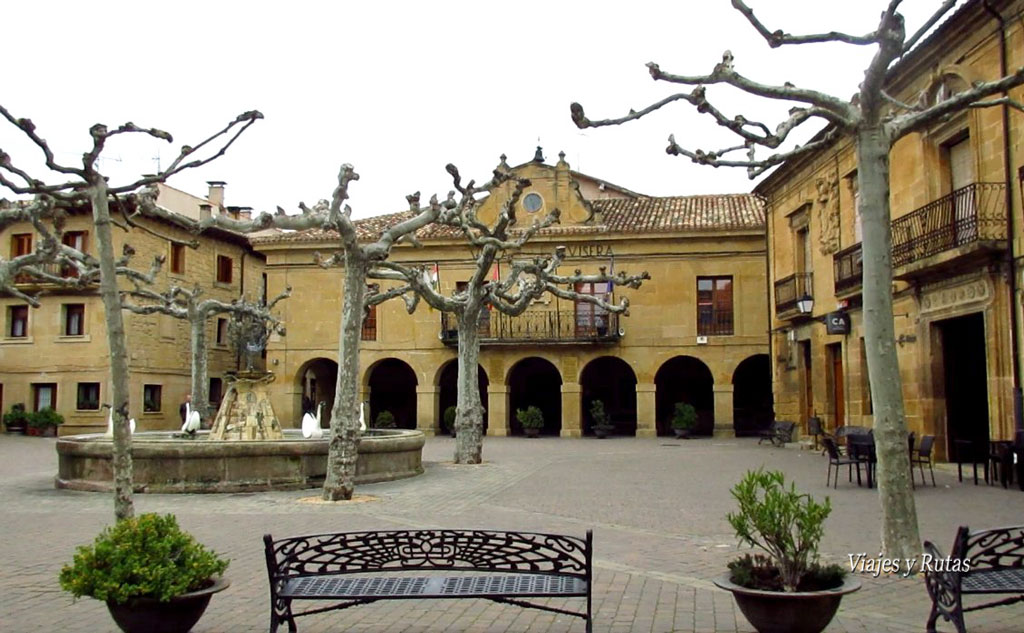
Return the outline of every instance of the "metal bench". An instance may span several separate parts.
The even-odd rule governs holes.
[[[592,633],[592,532],[588,530],[585,538],[552,534],[482,530],[438,530],[363,531],[293,537],[274,540],[270,534],[264,536],[271,601],[270,633],[275,633],[280,624],[287,623],[289,632],[297,631],[295,618],[388,599],[477,598],[584,618],[587,633]],[[586,598],[585,611],[573,611],[522,600],[526,598],[576,598]],[[296,600],[341,601],[327,606],[293,613],[292,604]]]
[[[927,591],[933,602],[926,629],[928,633],[936,633],[935,624],[939,616],[953,623],[959,633],[965,633],[964,612],[1024,602],[1024,526],[1018,526],[970,532],[967,526],[961,526],[957,532],[950,557],[945,558],[930,541],[924,541],[925,555],[932,557],[930,566],[923,564]],[[1017,594],[1010,598],[964,607],[961,596],[969,594]],[[969,568],[964,572],[963,561],[969,561]]]
[[[758,443],[760,444],[767,440],[777,446],[782,446],[792,441],[792,435],[796,425],[794,422],[780,421],[773,421],[768,429],[760,432],[760,438]]]

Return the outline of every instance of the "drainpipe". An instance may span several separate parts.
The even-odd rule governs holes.
[[[1010,317],[1011,322],[1010,333],[1012,357],[1012,373],[1014,416],[1014,429],[1019,430],[1024,429],[1024,395],[1022,391],[1020,375],[1019,322],[1017,307],[1018,286],[1017,281],[1017,265],[1015,251],[1015,220],[1012,202],[1012,171],[1010,153],[1010,119],[1008,106],[1004,103],[1001,107],[1002,114],[1001,127],[1003,138],[1003,153],[1005,192],[1005,206],[1007,211],[1008,259],[1009,269]],[[1000,56],[1000,76],[1004,78],[1007,74],[1007,40],[1005,30],[1005,22],[1000,13],[994,9],[988,0],[983,0],[983,6],[999,24]],[[1003,92],[1003,97],[1009,97],[1008,92]]]
[[[775,331],[772,325],[772,284],[770,251],[772,221],[771,208],[772,202],[764,196],[758,195],[764,208],[765,226],[765,256],[766,306],[768,330],[769,364],[771,372],[770,378],[772,393],[772,407],[773,421],[775,417],[775,393],[777,368],[774,350],[774,337]]]

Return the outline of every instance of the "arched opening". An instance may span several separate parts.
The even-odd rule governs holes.
[[[441,433],[448,430],[443,428],[443,418],[444,412],[448,407],[457,406],[458,361],[456,359],[448,362],[443,368],[440,375],[438,384],[439,390],[439,414],[442,418],[437,421],[437,428]],[[488,377],[483,367],[478,365],[478,387],[481,403],[484,407],[483,426],[485,434],[488,427],[487,414],[487,406],[488,402],[487,389],[489,382]]]
[[[511,369],[508,380],[509,400],[509,427],[512,435],[523,435],[523,430],[516,418],[516,411],[531,406],[537,406],[543,414],[544,424],[541,433],[547,435],[559,435],[561,431],[561,389],[562,379],[556,367],[548,361],[541,358],[531,357],[520,361]]]
[[[367,422],[368,426],[375,426],[378,415],[383,411],[389,411],[394,417],[396,429],[416,429],[416,391],[417,381],[415,373],[407,363],[390,357],[377,363],[369,370],[370,406],[370,418]]]
[[[774,418],[771,372],[769,356],[764,354],[758,354],[749,357],[739,364],[733,374],[733,412],[734,428],[736,436],[746,436],[755,435],[769,427]]]
[[[583,427],[584,434],[593,434],[593,420],[591,409],[593,401],[599,400],[603,403],[605,411],[615,428],[612,433],[616,435],[635,435],[637,423],[636,404],[636,376],[629,364],[621,359],[613,357],[600,357],[588,363],[581,375],[581,387]]]
[[[691,404],[696,410],[698,419],[694,434],[712,435],[714,426],[714,415],[713,376],[708,367],[697,358],[686,356],[677,356],[665,362],[659,369],[655,377],[656,395],[656,426],[658,435],[668,435],[672,434],[671,423],[675,402],[685,402]]]
[[[321,428],[329,428],[336,390],[338,366],[335,361],[325,358],[316,358],[302,365],[296,374],[297,387],[296,391],[298,395],[294,403],[290,418],[286,418],[283,412],[276,412],[281,420],[290,420],[293,427],[300,427],[302,416],[307,410],[315,413],[316,405],[320,402],[324,403],[321,420]]]

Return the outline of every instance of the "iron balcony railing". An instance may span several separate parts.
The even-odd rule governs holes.
[[[35,265],[34,267],[47,274],[54,276],[66,278],[74,278],[78,277],[78,272],[73,268],[54,263],[45,263]],[[25,286],[52,285],[50,281],[36,277],[28,273],[20,273],[15,276],[14,285]]]
[[[861,243],[857,243],[836,253],[833,257],[834,277],[834,289],[836,294],[847,293],[859,289],[862,284],[862,270],[863,264]]]
[[[786,313],[797,308],[797,302],[806,296],[813,298],[813,273],[798,273],[776,281],[774,285],[776,314]]]
[[[479,324],[482,344],[494,344],[536,342],[589,343],[611,343],[619,340],[619,314],[596,312],[590,310],[572,311],[532,310],[515,317],[491,310],[487,319]],[[457,316],[447,313],[441,313],[441,341],[448,345],[458,345]]]
[[[897,268],[946,251],[984,241],[1006,240],[1005,183],[975,183],[959,189],[892,222],[893,266]]]

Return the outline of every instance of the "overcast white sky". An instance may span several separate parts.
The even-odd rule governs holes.
[[[170,162],[182,143],[195,143],[243,111],[257,109],[266,114],[225,157],[198,171],[171,179],[171,185],[202,196],[208,180],[227,180],[227,203],[269,210],[330,197],[340,163],[353,163],[362,179],[349,190],[356,217],[404,210],[404,196],[413,191],[444,194],[451,187],[444,165],[453,161],[467,178],[486,179],[504,152],[513,166],[531,159],[538,140],[550,165],[562,150],[573,168],[651,196],[746,191],[753,187],[742,170],[710,169],[663,153],[670,131],[682,145],[711,149],[734,140],[684,103],[624,127],[580,131],[570,122],[569,103],[580,100],[591,118],[615,117],[668,95],[673,87],[652,82],[643,64],[656,60],[666,72],[706,74],[729,48],[739,71],[764,82],[790,82],[844,96],[852,95],[874,48],[837,45],[769,48],[726,0],[633,1],[405,2],[202,2],[179,0],[170,3],[36,0],[4,4],[2,33],[6,59],[1,102],[17,116],[31,117],[63,163],[74,163],[88,144],[88,128],[99,121],[113,126],[127,121],[172,132],[176,144],[117,141],[108,146],[104,168],[116,184]],[[838,30],[859,34],[873,30],[885,0],[748,0],[767,27],[798,33]],[[739,112],[775,125],[789,105],[766,108],[763,102],[728,100],[709,90],[709,97],[730,115]],[[37,153],[6,123],[0,127],[0,145],[19,164],[35,168]],[[936,0],[905,0],[902,10],[912,33],[940,2]]]

